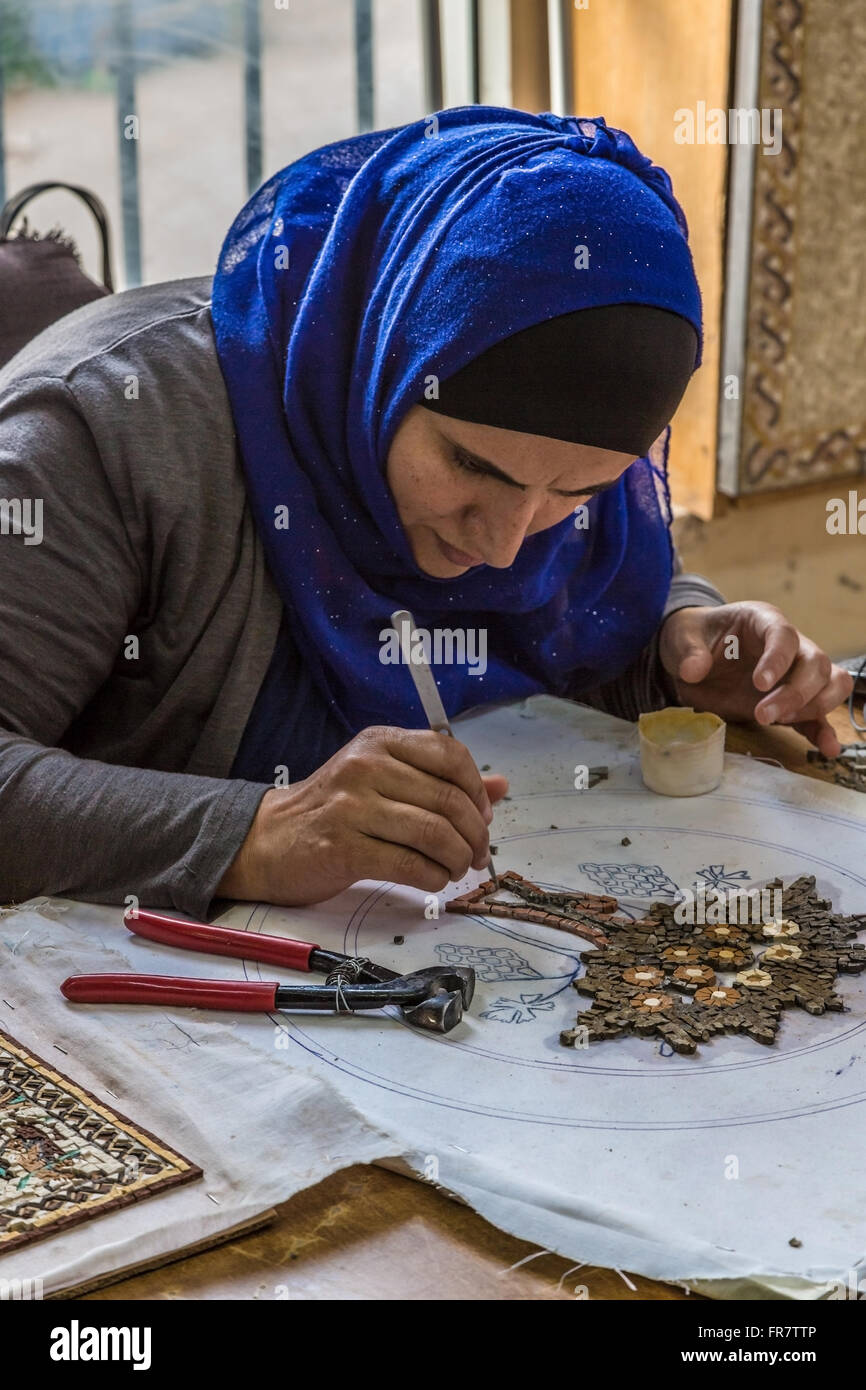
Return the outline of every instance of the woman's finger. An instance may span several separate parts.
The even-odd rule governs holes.
[[[800,653],[800,635],[796,628],[776,609],[769,605],[754,605],[749,612],[757,634],[763,645],[761,654],[753,667],[752,680],[756,689],[770,690],[785,677]]]
[[[705,679],[711,670],[714,662],[712,646],[723,627],[719,627],[718,608],[691,607],[677,610],[668,616],[662,626],[660,640],[660,653],[666,669],[676,678],[694,685]]]
[[[488,795],[491,805],[495,805],[507,795],[509,787],[508,779],[504,776],[499,774],[482,775],[482,780]]]
[[[412,848],[363,834],[358,839],[358,857],[363,866],[363,876],[378,881],[391,882],[411,887],[426,893],[438,893],[443,891],[452,880],[449,870],[441,864],[430,859]]]
[[[759,701],[755,709],[755,718],[763,722],[788,722],[826,687],[833,671],[829,657],[812,643],[803,638],[799,653],[782,682]]]
[[[484,855],[465,840],[445,817],[408,802],[403,803],[377,796],[365,803],[364,820],[364,832],[383,841],[408,848],[448,870],[449,878],[456,881],[464,877],[471,866],[482,867],[486,861]]]
[[[854,683],[849,673],[830,662],[823,652],[818,652],[817,658],[808,668],[808,674],[798,673],[798,681],[792,693],[786,684],[774,691],[756,707],[755,717],[762,722],[793,723],[795,718],[802,723],[821,718],[846,700]],[[811,692],[805,700],[800,699],[803,689]]]
[[[373,726],[357,736],[345,751],[357,760],[363,760],[368,753],[376,757],[384,750],[396,758],[436,777],[451,781],[461,788],[481,812],[488,824],[492,817],[492,806],[479,771],[468,749],[460,741],[445,734],[427,730],[408,730],[386,726]]]
[[[430,813],[445,818],[471,847],[473,855],[480,853],[489,853],[487,822],[477,806],[462,788],[452,781],[440,778],[394,758],[388,758],[375,785],[379,795],[395,803],[412,805]],[[378,829],[371,833],[380,834]]]
[[[842,745],[835,731],[826,719],[813,719],[803,722],[797,721],[792,727],[813,743],[824,756],[830,758],[838,757],[842,749]]]

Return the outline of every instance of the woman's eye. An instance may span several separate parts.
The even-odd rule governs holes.
[[[470,459],[456,450],[453,456],[454,460],[459,467],[465,471],[477,474],[484,474],[485,470],[481,468]]]

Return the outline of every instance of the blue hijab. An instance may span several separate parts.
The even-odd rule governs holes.
[[[213,289],[213,318],[218,355],[235,422],[250,503],[284,612],[277,649],[243,739],[233,774],[273,780],[275,765],[287,763],[292,780],[309,774],[359,730],[372,724],[426,726],[408,669],[380,661],[381,635],[394,608],[408,607],[422,629],[483,628],[487,633],[487,671],[450,663],[434,667],[448,716],[475,705],[545,692],[576,694],[620,675],[650,640],[660,621],[673,573],[665,442],[628,468],[616,486],[588,501],[589,525],[578,529],[571,518],[527,539],[508,570],[479,566],[456,578],[431,578],[416,565],[384,475],[389,445],[407,409],[422,401],[430,375],[444,380],[506,336],[573,310],[615,303],[640,303],[679,313],[701,334],[700,298],[687,241],[687,228],[667,174],[639,152],[627,134],[594,120],[475,106],[449,109],[402,127],[349,138],[315,150],[269,178],[238,215],[222,247]],[[590,247],[591,270],[574,269],[577,244]]]

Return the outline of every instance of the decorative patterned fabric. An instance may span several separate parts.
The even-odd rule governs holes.
[[[0,1254],[174,1186],[201,1177],[201,1169],[32,1054],[0,1030]]]
[[[866,353],[866,317],[863,312],[863,243],[866,230],[866,105],[863,101],[863,66],[850,55],[862,55],[866,41],[866,9],[861,0],[800,0],[761,6],[761,49],[759,83],[750,106],[775,115],[772,130],[782,140],[778,155],[765,148],[755,154],[742,441],[733,491],[751,493],[850,477],[852,487],[863,474],[866,445],[863,364]]]

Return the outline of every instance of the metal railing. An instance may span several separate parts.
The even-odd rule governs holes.
[[[424,114],[444,108],[449,84],[457,93],[457,103],[485,101],[485,89],[494,88],[498,104],[510,102],[511,66],[515,60],[509,49],[513,0],[460,0],[456,9],[452,0],[420,0]],[[113,77],[125,284],[130,288],[142,283],[142,230],[136,84],[145,60],[154,61],[152,52],[143,53],[143,28],[135,0],[105,0],[111,35],[109,67]],[[245,183],[251,194],[263,179],[262,0],[238,0],[241,22]],[[571,0],[537,0],[539,24],[545,25],[549,58],[549,88],[552,110],[571,110]],[[373,0],[353,0],[356,129],[361,133],[375,128],[374,18]],[[0,0],[0,206],[6,199],[3,110],[5,36],[22,0]],[[490,76],[491,60],[497,70]]]

